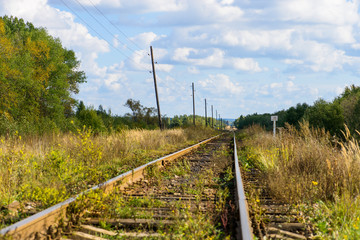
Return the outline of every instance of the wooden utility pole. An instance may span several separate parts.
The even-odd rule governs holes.
[[[220,131],[221,129],[221,117],[219,113],[219,118],[218,118],[220,121]]]
[[[193,104],[193,121],[194,127],[196,125],[195,122],[195,104],[194,89],[194,83],[192,83],[192,90]]]
[[[217,118],[218,120],[217,116],[218,114],[217,113],[217,109],[216,111],[216,116],[215,121],[216,119],[215,123],[216,129],[218,125]]]
[[[156,99],[158,114],[158,118],[160,130],[164,129],[162,127],[162,121],[161,117],[159,101],[157,87],[156,77],[154,61],[153,56],[153,51],[152,46],[150,46],[151,58],[152,64],[152,68],[154,83]]]
[[[208,123],[207,118],[207,106],[206,97],[205,99],[205,122],[206,128]]]
[[[213,117],[213,105],[211,105],[212,119],[212,129],[214,127],[213,120],[214,120]]]

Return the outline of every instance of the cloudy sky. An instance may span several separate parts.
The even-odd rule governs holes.
[[[111,107],[112,113],[123,115],[130,110],[123,106],[128,97],[138,100],[145,106],[156,107],[149,46],[153,46],[155,59],[161,109],[162,114],[169,116],[192,113],[191,82],[195,84],[196,114],[204,115],[204,98],[211,105],[225,118],[236,118],[242,115],[254,113],[274,112],[304,102],[311,104],[319,97],[329,101],[342,92],[345,86],[352,84],[359,85],[360,67],[360,25],[359,0],[180,0],[0,0],[0,14],[16,16],[31,22],[38,27],[45,27],[51,35],[58,37],[66,48],[74,50],[87,76],[87,83],[82,85],[80,93],[76,98],[96,107],[101,104],[107,109]]]

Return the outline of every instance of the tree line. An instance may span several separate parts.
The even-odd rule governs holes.
[[[278,115],[279,120],[276,125],[279,127],[284,127],[286,123],[296,126],[298,126],[300,121],[305,121],[309,122],[310,126],[323,128],[331,134],[342,137],[346,125],[352,134],[360,130],[360,87],[358,86],[352,85],[345,88],[344,92],[342,93],[332,101],[328,102],[323,99],[318,99],[312,106],[305,103],[300,104],[300,103],[286,110],[282,110],[271,114],[270,113],[260,114],[250,114],[246,116],[240,116],[234,123],[237,128],[241,129],[254,124],[258,124],[264,127],[268,130],[272,130],[272,123],[270,119],[271,115]]]
[[[110,109],[106,111],[100,104],[97,110],[92,106],[86,107],[82,101],[80,101],[73,120],[76,127],[87,126],[92,128],[96,132],[114,132],[124,129],[142,128],[145,129],[154,129],[158,128],[158,122],[157,109],[144,106],[137,100],[129,99],[125,102],[124,106],[128,107],[131,112],[121,116],[112,114]],[[189,127],[193,126],[193,115],[176,115],[171,118],[164,115],[162,116],[163,127],[168,128]],[[196,126],[205,127],[205,117],[196,115],[195,118],[195,122]],[[208,118],[208,126],[211,126],[211,118]],[[214,126],[216,122],[214,118]]]

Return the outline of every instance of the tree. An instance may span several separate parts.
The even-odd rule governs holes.
[[[345,88],[343,93],[337,98],[336,98],[334,102],[337,102],[341,107],[343,113],[344,119],[344,121],[347,126],[352,133],[355,133],[355,130],[360,130],[360,121],[359,123],[360,115],[360,87],[354,86],[356,85],[352,85],[350,86]]]
[[[156,114],[156,109],[151,107],[152,108],[144,107],[144,106],[140,104],[140,101],[131,99],[128,99],[125,104],[124,106],[126,106],[130,108],[132,112],[131,116],[133,120],[137,125],[139,127],[150,128],[148,127],[153,128],[155,127],[157,122],[155,112]]]
[[[98,115],[96,110],[91,106],[86,108],[84,104],[81,100],[80,103],[76,112],[76,116],[82,126],[90,127],[93,131],[97,133],[105,131],[106,129],[102,119],[101,116]]]
[[[304,118],[308,121],[310,125],[315,127],[324,128],[328,131],[333,135],[341,136],[341,130],[344,130],[344,118],[340,104],[336,102],[330,103],[322,99],[320,99],[315,102],[313,106],[308,108],[305,113]]]
[[[305,113],[306,110],[309,106],[305,103],[301,104],[299,103],[295,106],[297,107],[291,107],[286,111],[285,122],[287,122],[289,124],[296,126],[298,126]]]
[[[7,114],[12,120],[19,121],[36,122],[42,118],[50,119],[57,124],[61,124],[66,118],[72,114],[72,110],[77,102],[71,96],[79,92],[78,85],[86,81],[84,72],[78,70],[79,62],[76,58],[74,52],[63,48],[59,39],[55,39],[47,33],[46,29],[34,27],[31,23],[26,23],[21,19],[5,16],[0,19],[0,42],[1,46],[0,55],[0,62],[1,66],[0,75],[1,97],[0,114]]]

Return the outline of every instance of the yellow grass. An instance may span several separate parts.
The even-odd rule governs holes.
[[[344,134],[344,141],[336,140],[323,130],[310,128],[307,122],[303,122],[298,130],[289,125],[275,138],[269,133],[260,128],[255,126],[246,130],[244,134],[249,137],[244,139],[241,159],[245,166],[254,166],[261,170],[263,184],[266,184],[270,193],[274,197],[297,205],[305,211],[303,215],[306,222],[312,222],[320,239],[360,239],[360,222],[359,218],[360,208],[360,146],[359,141],[352,137],[347,128]]]
[[[16,200],[22,202],[34,202],[38,208],[42,208],[52,205],[95,184],[99,183],[151,160],[179,149],[216,134],[213,130],[202,128],[188,128],[190,129],[156,130],[127,130],[111,135],[102,135],[94,136],[88,129],[79,130],[77,134],[56,134],[44,136],[32,136],[24,137],[17,134],[10,138],[0,137],[0,208]]]

